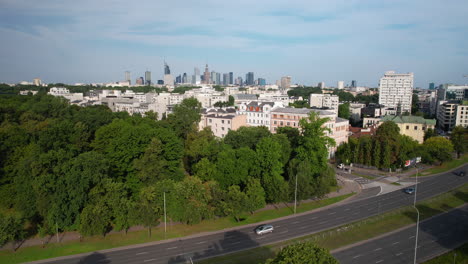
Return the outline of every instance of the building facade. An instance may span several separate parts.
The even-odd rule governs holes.
[[[411,109],[414,77],[413,73],[401,74],[396,73],[393,71],[387,71],[384,75],[380,80],[379,85],[379,103],[387,107],[398,109],[400,109],[401,113],[407,112],[411,114]]]

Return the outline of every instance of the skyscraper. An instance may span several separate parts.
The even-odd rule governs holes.
[[[210,84],[211,82],[211,77],[208,67],[207,63],[206,65],[204,75],[204,83],[206,84]]]
[[[170,69],[167,63],[165,61],[164,63],[164,75],[170,74]]]
[[[234,81],[233,72],[229,72],[229,84],[232,84],[230,85],[234,84]]]
[[[182,83],[188,83],[188,81],[187,74],[185,73],[183,73],[182,79]]]
[[[351,85],[351,87],[355,87],[353,88],[357,87],[357,81],[356,80],[352,80]]]
[[[435,88],[435,83],[429,83],[429,88],[430,90],[434,90]]]
[[[145,84],[149,86],[150,84],[151,86],[151,73],[150,71],[146,71],[145,74]]]
[[[254,73],[252,72],[248,72],[246,75],[246,85],[254,85]]]
[[[263,78],[258,78],[258,85],[263,86],[267,85],[266,84],[266,80]]]
[[[194,76],[195,76],[193,84],[200,84],[201,80],[200,75],[200,69],[197,67],[195,67],[194,70]]]
[[[387,71],[384,75],[380,80],[379,85],[379,104],[396,109],[401,109],[401,113],[407,112],[411,113],[412,96],[414,76],[413,73],[401,74],[396,73],[393,71]]]
[[[125,81],[127,81],[130,85],[131,83],[130,71],[125,71]]]
[[[224,73],[223,76],[223,85],[229,85],[229,73]]]
[[[344,81],[338,81],[337,84],[337,89],[344,89]]]

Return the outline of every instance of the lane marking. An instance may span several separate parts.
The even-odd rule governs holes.
[[[298,229],[303,229],[307,228],[307,226],[303,226]]]
[[[98,262],[102,262],[106,261],[107,262],[112,260],[108,258],[104,258],[106,259],[99,260]]]
[[[292,222],[292,224],[296,224],[301,222],[298,221],[294,221],[296,222]]]
[[[203,244],[207,242],[208,241],[202,241],[200,242],[195,243],[197,244]]]
[[[416,236],[413,236],[409,237],[409,239],[411,239],[415,237]]]
[[[398,256],[399,256],[403,254],[404,253],[400,252],[395,255]]]
[[[396,242],[392,243],[392,245],[395,245],[399,243],[400,242]]]
[[[177,247],[178,246],[174,247],[167,248],[167,250],[176,249]]]
[[[139,252],[141,253],[136,253],[136,255],[148,254],[147,253],[149,252]]]
[[[327,223],[327,221],[321,221],[323,222],[319,222],[319,224]]]
[[[277,228],[282,227],[278,225],[279,226],[274,226]]]
[[[241,243],[242,242],[239,241],[231,243],[232,245]]]
[[[145,260],[142,262],[147,262],[154,261],[157,259],[147,259],[149,260]]]
[[[360,254],[355,256],[354,255],[353,259],[357,258],[363,255]]]
[[[379,263],[384,261],[382,260],[378,260],[380,261],[376,261],[375,263]]]
[[[327,215],[330,215],[337,214],[335,213],[337,212],[332,212]]]
[[[319,217],[313,217],[310,219],[314,220],[312,219],[317,219]]]
[[[260,236],[260,237],[255,238],[258,240],[265,238],[264,237],[264,236]]]
[[[287,230],[285,231],[283,231],[278,234],[283,234],[289,232]]]
[[[383,248],[378,248],[373,251],[376,251],[383,250],[381,249]]]
[[[347,208],[343,211],[347,211],[351,209],[350,208]]]

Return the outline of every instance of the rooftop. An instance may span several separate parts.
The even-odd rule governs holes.
[[[411,123],[416,124],[414,123],[431,125],[436,125],[436,120],[434,119],[424,119],[423,117],[417,116],[394,116],[388,115],[383,117],[382,117],[381,121],[383,122],[388,121],[392,121],[396,123]]]

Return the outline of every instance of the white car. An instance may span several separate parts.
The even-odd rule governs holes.
[[[267,233],[273,232],[274,229],[272,225],[264,224],[266,225],[261,225],[256,228],[255,231],[257,235],[261,235]]]

